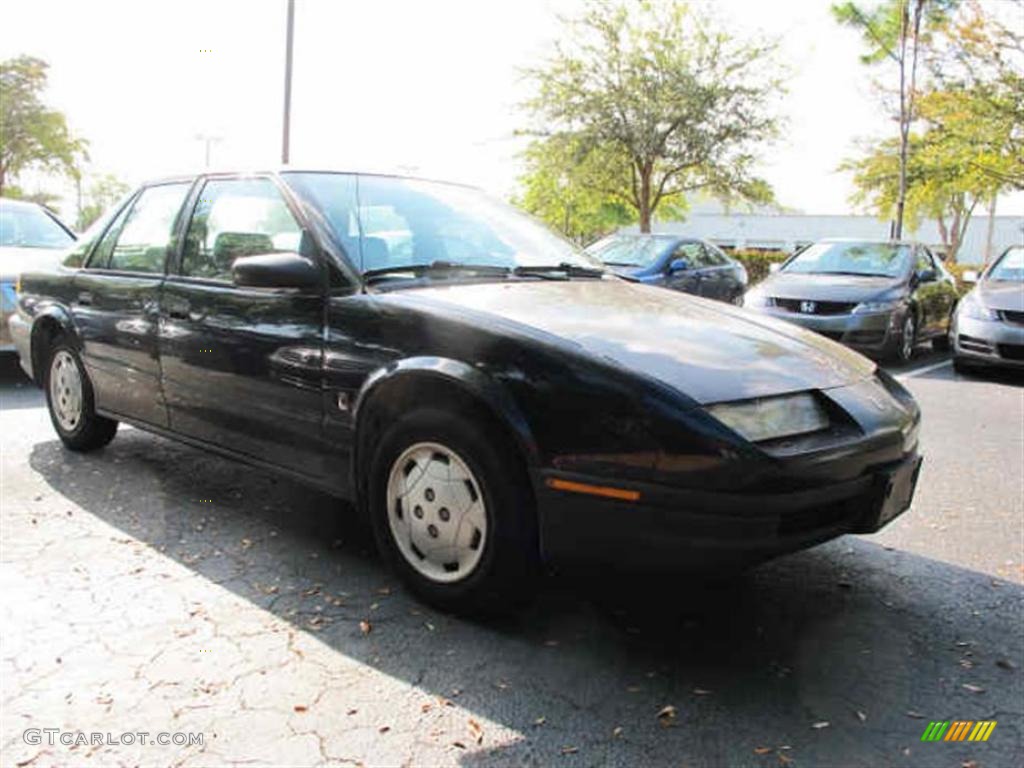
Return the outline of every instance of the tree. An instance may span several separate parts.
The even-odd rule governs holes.
[[[46,86],[48,64],[38,59],[26,55],[0,62],[0,195],[4,195],[4,187],[23,171],[32,167],[74,175],[79,161],[86,156],[86,142],[71,135],[64,116],[61,112],[47,108],[39,98]]]
[[[76,225],[77,231],[84,231],[108,209],[124,196],[130,190],[129,186],[111,174],[106,174],[95,179],[89,186],[84,196],[84,202],[80,202]],[[82,180],[78,179],[79,185]]]
[[[898,182],[892,235],[896,240],[902,237],[904,211],[906,202],[908,159],[911,125],[915,118],[915,99],[917,92],[917,70],[923,47],[929,39],[929,29],[940,25],[944,22],[948,8],[955,4],[956,0],[887,0],[870,11],[850,0],[832,7],[833,14],[839,23],[859,30],[869,51],[861,57],[863,64],[874,65],[887,61],[896,65],[898,76],[898,118],[899,132],[898,155]]]
[[[543,142],[532,149],[569,162],[560,171],[545,163],[544,170],[549,179],[563,178],[608,201],[628,207],[646,233],[659,206],[680,201],[687,192],[703,189],[725,198],[770,199],[770,188],[751,174],[759,145],[776,135],[779,123],[770,110],[772,100],[782,92],[772,43],[740,43],[716,27],[711,18],[673,0],[590,0],[582,17],[565,21],[566,35],[544,67],[528,71],[537,92],[525,105],[538,127],[531,132]],[[590,172],[606,164],[610,172]]]
[[[523,155],[527,170],[520,179],[521,195],[514,203],[544,220],[549,226],[581,244],[585,244],[612,229],[636,221],[636,211],[616,194],[629,179],[629,168],[623,164],[620,156],[597,148],[591,151],[583,150],[574,136],[560,134],[532,141]]]

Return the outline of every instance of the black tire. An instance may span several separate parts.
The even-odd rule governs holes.
[[[960,374],[969,375],[975,372],[975,368],[961,357],[954,357],[953,362],[953,367],[956,372]]]
[[[917,339],[917,321],[915,313],[911,307],[903,319],[900,334],[891,336],[883,357],[888,361],[900,364],[908,363],[912,358]],[[909,331],[910,345],[904,343]]]
[[[58,337],[50,348],[45,358],[44,386],[49,414],[55,430],[62,441],[72,451],[87,452],[99,449],[109,444],[116,434],[118,422],[96,414],[94,406],[94,397],[92,387],[78,353],[64,338]],[[56,412],[51,385],[54,361],[61,352],[69,355],[75,366],[81,379],[81,413],[76,425],[70,429],[61,424]]]
[[[521,606],[532,594],[540,562],[535,504],[523,461],[515,449],[488,420],[480,424],[456,413],[434,408],[423,408],[409,413],[387,429],[378,443],[370,463],[368,510],[377,546],[383,557],[411,591],[425,601],[444,610],[463,613],[496,614]],[[388,509],[388,483],[393,465],[406,450],[419,443],[438,443],[455,452],[476,478],[485,504],[487,528],[479,561],[467,576],[456,581],[443,583],[431,579],[414,568],[402,553],[395,539],[389,519],[397,511]]]

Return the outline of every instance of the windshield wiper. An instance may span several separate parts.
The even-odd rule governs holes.
[[[556,265],[519,266],[513,269],[512,273],[517,276],[527,276],[546,277],[550,279],[558,279],[558,273],[564,273],[566,279],[572,277],[584,277],[599,278],[605,274],[604,270],[597,268],[584,266],[567,262],[562,262]]]
[[[379,268],[364,271],[363,275],[367,282],[372,282],[380,278],[409,273],[415,278],[427,276],[446,276],[456,274],[466,274],[486,276],[507,276],[510,271],[507,267],[491,265],[475,265],[441,260],[437,260],[430,263],[395,266]]]

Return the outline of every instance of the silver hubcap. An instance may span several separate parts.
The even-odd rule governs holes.
[[[912,355],[914,347],[914,321],[912,317],[908,316],[904,323],[902,343],[903,359],[909,359]]]
[[[403,557],[419,573],[432,581],[450,583],[468,577],[479,564],[487,541],[487,519],[485,505],[479,483],[464,461],[454,452],[439,443],[419,443],[410,447],[399,456],[391,468],[387,489],[388,519],[391,535]]]
[[[67,432],[73,432],[80,423],[82,415],[82,379],[78,367],[70,353],[61,349],[54,357],[51,366],[49,383],[52,409],[61,428]]]

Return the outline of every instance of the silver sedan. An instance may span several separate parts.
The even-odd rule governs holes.
[[[1009,248],[979,276],[968,271],[964,276],[965,281],[977,283],[974,289],[962,299],[955,314],[952,335],[955,367],[960,370],[980,365],[993,365],[1024,369],[1024,246],[1016,245]]]

